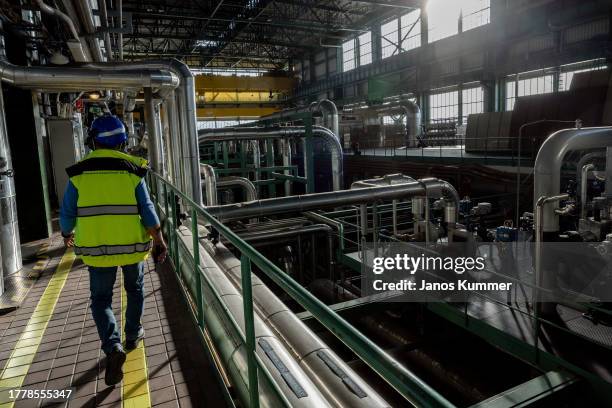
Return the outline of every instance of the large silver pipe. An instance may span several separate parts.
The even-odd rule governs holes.
[[[180,132],[180,117],[177,107],[176,94],[174,93],[164,100],[165,108],[167,112],[169,131],[168,137],[169,153],[173,170],[174,179],[173,182],[177,185],[182,186],[184,177],[184,165],[180,160],[181,155]]]
[[[548,137],[542,145],[537,155],[534,168],[534,198],[558,196],[560,191],[561,166],[566,154],[571,151],[593,149],[612,146],[612,127],[601,127],[597,128],[569,129],[559,131]],[[559,228],[558,218],[554,211],[558,206],[558,200],[547,203],[543,211],[542,228],[544,232],[557,232]]]
[[[73,39],[67,41],[68,47],[75,61],[80,62],[84,62],[88,60],[88,57],[84,51],[82,43],[75,25],[72,19],[66,14],[59,10],[48,5],[42,0],[35,0],[42,12],[55,16],[62,20],[68,27]]]
[[[57,9],[45,4],[43,0],[36,0],[37,5],[38,5],[42,12],[52,15],[60,19],[67,25],[72,36],[75,40],[79,41],[79,36],[78,31],[72,20],[69,16]]]
[[[585,219],[587,214],[587,202],[588,180],[588,173],[596,168],[592,162],[583,166],[581,170],[580,195],[580,203],[581,207],[580,212],[580,219]]]
[[[148,149],[149,157],[152,169],[158,173],[163,174],[162,144],[158,126],[158,122],[157,118],[159,113],[156,104],[151,87],[144,88],[145,102],[145,117],[148,134]]]
[[[325,117],[325,111],[328,111],[331,123],[330,130],[335,134],[338,139],[340,138],[339,123],[339,116],[338,112],[337,107],[334,102],[328,99],[323,99],[316,104],[315,110],[319,110]]]
[[[217,194],[217,186],[216,175],[213,167],[207,164],[200,164],[200,174],[204,182],[205,189],[206,193],[206,206],[213,206],[217,205],[218,201]]]
[[[287,167],[291,166],[292,162],[291,140],[280,139],[280,145],[282,157],[283,167]],[[284,181],[285,196],[291,196],[291,181],[289,180]],[[284,174],[288,176],[290,175],[290,170],[284,170]]]
[[[204,129],[199,131],[199,139],[200,143],[217,141],[238,140],[261,140],[283,138],[296,138],[303,137],[305,132],[305,127],[282,127],[280,128],[227,128],[216,130]],[[334,192],[342,189],[343,182],[343,154],[341,144],[335,135],[328,129],[317,126],[312,127],[313,136],[321,138],[326,144],[330,150],[332,163],[332,180]]]
[[[22,268],[22,260],[19,235],[15,188],[14,179],[10,173],[12,170],[12,161],[4,110],[4,102],[2,90],[0,86],[0,161],[4,164],[0,164],[0,170],[3,174],[0,175],[0,256],[1,260],[0,271],[0,295],[3,291],[3,277],[14,273]],[[0,42],[3,40],[0,35]]]
[[[582,171],[583,167],[587,164],[594,163],[598,161],[605,161],[606,156],[606,152],[604,148],[604,150],[591,152],[583,155],[578,162],[576,166],[576,185],[580,186],[582,182]]]
[[[375,390],[356,373],[283,303],[256,274],[251,273],[254,309],[264,322],[281,341],[282,345],[292,352],[293,356],[310,379],[327,400],[330,405],[337,407],[372,408],[389,407],[388,403],[381,398]],[[201,260],[207,265],[213,265],[223,271],[238,289],[242,288],[240,260],[231,253],[223,243],[214,244],[209,240],[201,240],[206,256],[212,258],[212,263],[205,259]],[[207,230],[203,229],[202,236],[207,236]],[[204,273],[210,273],[207,268]]]
[[[237,396],[245,407],[249,405],[247,357],[246,346],[231,322],[230,318],[236,322],[244,334],[245,320],[242,295],[238,285],[230,279],[227,271],[219,261],[219,257],[234,258],[240,275],[240,262],[220,243],[212,246],[210,241],[202,240],[199,250],[201,267],[203,271],[203,313],[212,340],[219,352],[219,356],[237,392]],[[281,336],[273,331],[262,316],[254,310],[254,321],[256,344],[255,352],[266,368],[285,400],[279,400],[274,391],[264,379],[264,375],[260,370],[259,393],[259,406],[272,408],[286,405],[303,408],[314,407],[331,407],[329,403],[302,368],[292,352],[286,347]],[[193,254],[193,238],[188,227],[179,227],[179,238]],[[257,284],[256,277],[253,273],[253,296]],[[208,230],[201,228],[200,236],[208,235]],[[212,287],[219,296],[214,295]],[[196,293],[193,286],[192,294]]]
[[[172,72],[154,69],[138,71],[125,69],[112,71],[88,68],[32,66],[24,67],[12,64],[0,56],[0,74],[2,81],[23,89],[32,89],[42,91],[53,91],[57,92],[72,91],[77,92],[86,89],[140,89],[144,87],[159,89],[171,90],[179,85],[179,78]]]
[[[113,57],[112,56],[112,48],[109,29],[108,18],[108,13],[106,4],[106,0],[98,0],[98,4],[99,8],[101,24],[102,28],[105,32],[104,33],[104,38],[107,60],[108,61],[112,61]]]
[[[199,155],[195,92],[195,79],[188,66],[179,60],[172,59],[170,60],[153,60],[125,63],[103,64],[89,64],[89,66],[98,69],[109,71],[125,69],[140,70],[155,69],[168,70],[180,79],[180,84],[175,91],[177,96],[178,112],[180,113],[181,143],[183,153],[181,163],[188,163],[183,189],[188,193],[195,202],[202,202],[202,194],[200,182]]]
[[[556,287],[554,272],[548,270],[544,270],[543,259],[543,245],[544,235],[543,237],[544,228],[543,221],[545,218],[544,214],[546,206],[552,203],[556,204],[569,198],[568,194],[563,194],[550,197],[540,196],[535,203],[534,219],[535,241],[535,289],[532,301],[538,314],[543,311],[549,311],[555,307],[550,301],[552,295],[551,291]]]
[[[436,192],[442,192],[445,181],[434,178],[430,178],[411,183],[405,184],[328,192],[322,193],[267,199],[237,204],[231,204],[206,208],[211,214],[225,221],[247,218],[260,217],[293,212],[303,212],[318,209],[332,208],[342,206],[360,204],[384,200],[402,199],[416,195],[425,196],[425,195],[434,196]]]
[[[256,186],[248,179],[243,177],[230,176],[221,178],[217,182],[217,189],[223,189],[230,188],[238,186],[245,192],[246,201],[252,201],[257,200],[258,196]]]
[[[119,60],[122,61],[123,59],[123,32],[121,31],[123,28],[123,3],[122,5],[123,0],[117,0],[116,6],[118,13],[118,27],[120,30],[118,34],[117,40],[118,44],[118,52]]]
[[[79,21],[83,26],[88,36],[88,43],[94,60],[100,62],[105,61],[96,34],[97,29],[95,23],[92,7],[90,5],[89,0],[74,0],[75,7],[76,11],[79,16]]]

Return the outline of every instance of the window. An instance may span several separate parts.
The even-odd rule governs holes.
[[[343,62],[343,70],[344,72],[352,70],[356,67],[355,54],[355,39],[350,39],[352,40],[347,41],[342,44]]]
[[[462,120],[463,124],[467,124],[468,115],[480,113],[484,112],[484,91],[482,87],[470,87],[462,90]]]
[[[429,41],[430,43],[455,35],[459,33],[459,20],[461,19],[463,32],[490,23],[490,0],[429,0],[427,4],[426,11],[428,16],[429,32]]]
[[[398,50],[398,19],[396,18],[382,25],[381,27],[382,57],[383,59],[391,56],[397,54]]]
[[[400,27],[401,47],[402,51],[406,51],[417,48],[421,46],[421,14],[420,10],[415,10],[401,16],[400,21]]]
[[[491,23],[490,22],[490,0],[463,0],[462,9],[462,31],[464,32],[477,27]]]
[[[559,91],[566,91],[570,90],[572,80],[575,74],[579,73],[596,71],[600,70],[607,69],[607,65],[605,59],[598,59],[596,60],[587,61],[569,65],[561,66],[561,71],[559,81]]]
[[[430,114],[430,122],[456,120],[457,121],[459,113],[459,91],[450,91],[448,92],[439,92],[430,94],[429,98]]]
[[[461,1],[435,0],[429,0],[427,4],[426,11],[428,16],[429,32],[429,42],[432,43],[441,39],[449,37],[458,34],[460,12],[461,8]]]
[[[519,79],[518,84],[518,97],[541,94],[550,93],[554,91],[553,82],[553,74],[546,75],[523,79]],[[516,99],[515,93],[516,81],[511,79],[506,84],[506,110],[513,110]]]
[[[358,37],[359,45],[359,66],[370,64],[372,61],[372,50],[371,31],[363,34]]]

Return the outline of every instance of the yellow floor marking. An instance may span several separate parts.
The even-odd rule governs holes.
[[[5,389],[0,395],[0,408],[13,408],[14,401],[9,400],[8,389],[20,388],[28,372],[40,344],[49,321],[52,315],[75,259],[74,251],[69,249],[64,254],[54,274],[51,278],[35,309],[14,348],[4,368],[0,374],[0,389]]]
[[[146,355],[143,341],[141,341],[136,349],[128,352],[126,361],[123,367],[124,375],[122,386],[122,404],[123,408],[151,408],[151,403],[148,376],[148,370],[146,362]],[[121,281],[122,285],[121,294],[121,310],[122,322],[125,322],[125,313],[127,306],[127,295],[124,289],[123,280],[123,275],[121,275]],[[122,329],[122,336],[124,334]]]

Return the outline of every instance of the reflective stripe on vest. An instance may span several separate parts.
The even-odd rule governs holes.
[[[147,252],[151,249],[151,240],[150,242],[125,245],[103,245],[95,247],[81,247],[75,246],[74,250],[76,255],[93,256],[116,255],[139,253]]]
[[[106,215],[138,215],[139,213],[138,207],[135,205],[99,205],[99,206],[77,207],[77,217],[84,217]]]

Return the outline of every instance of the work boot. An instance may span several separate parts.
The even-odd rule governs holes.
[[[123,374],[122,367],[125,362],[126,358],[126,354],[120,345],[117,345],[113,350],[107,357],[105,375],[105,381],[106,385],[113,386],[121,382],[123,378]]]
[[[136,337],[133,339],[126,339],[125,347],[127,351],[130,351],[138,347],[138,343],[143,339],[145,335],[144,330],[145,329],[141,328],[138,333]],[[128,337],[126,334],[126,338]]]

